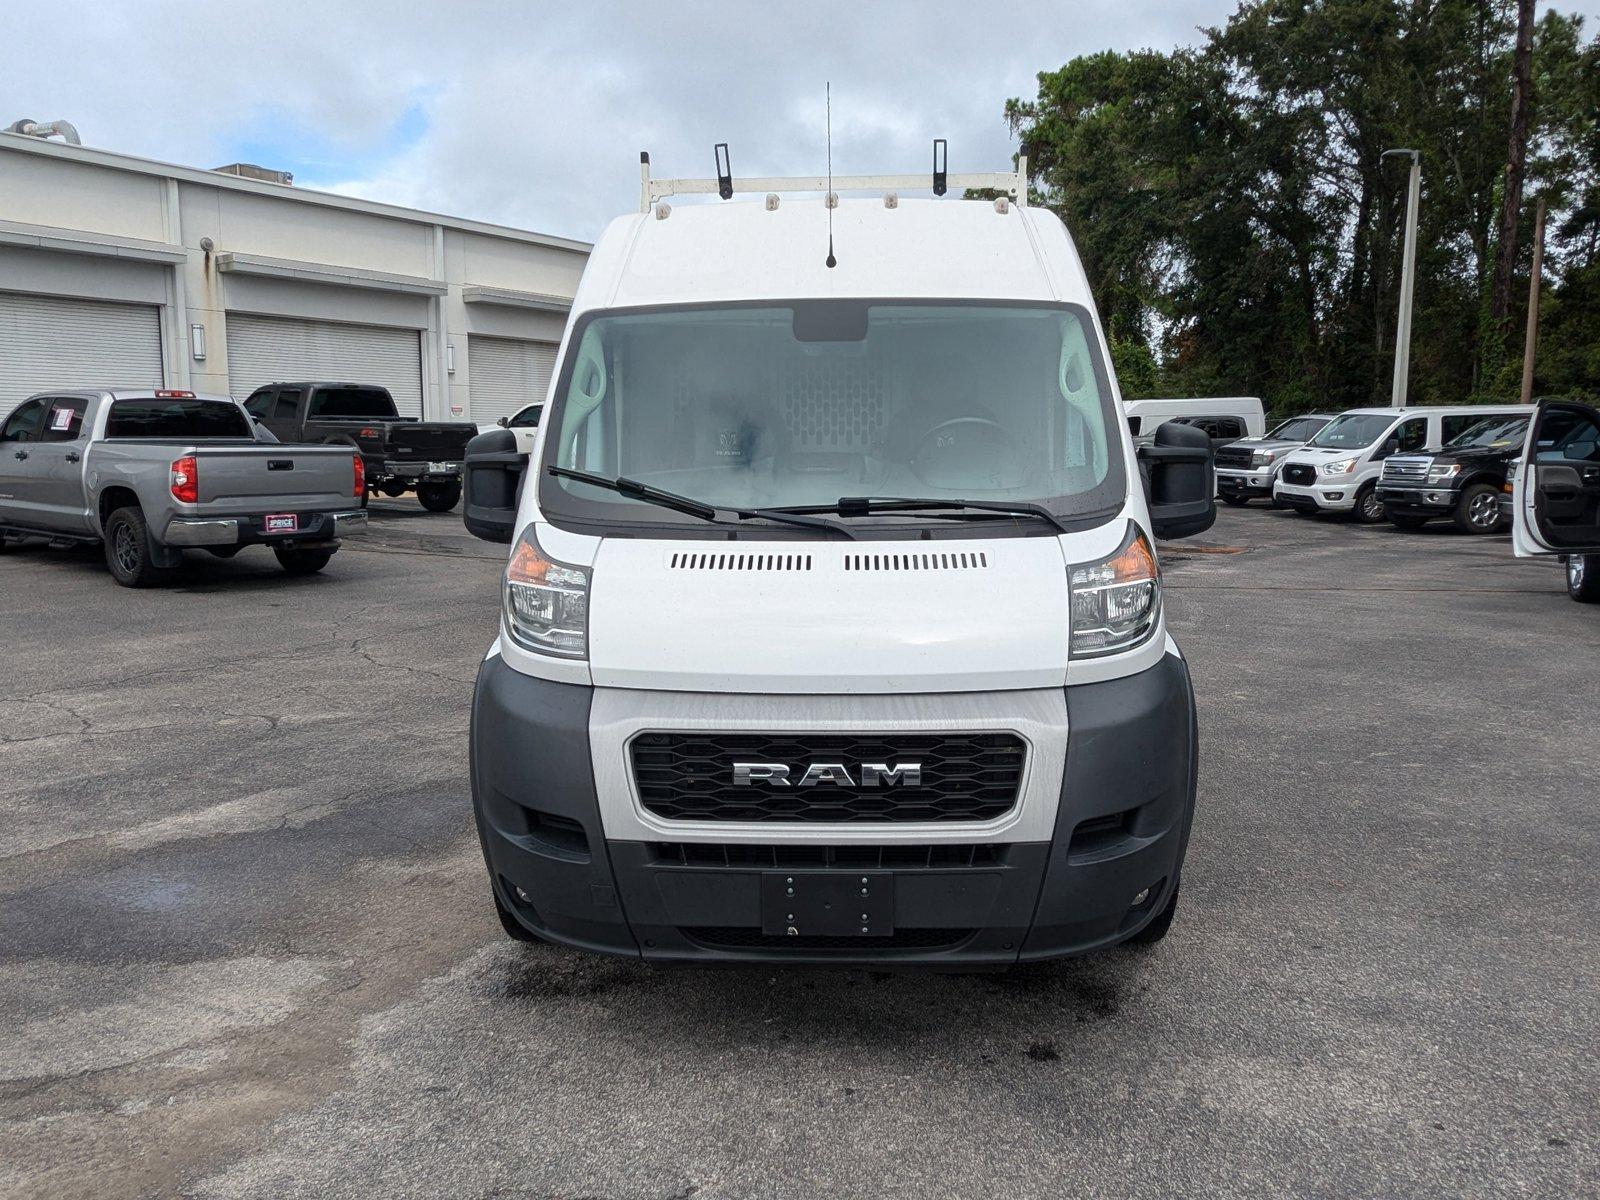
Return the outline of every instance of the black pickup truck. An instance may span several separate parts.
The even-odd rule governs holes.
[[[444,512],[454,508],[461,497],[461,466],[466,443],[478,433],[475,425],[467,422],[425,422],[418,418],[400,416],[390,393],[384,387],[349,382],[305,381],[275,383],[256,389],[244,404],[253,418],[284,443],[351,445],[362,453],[368,488],[394,498],[414,488],[421,504],[430,511]]]
[[[1507,468],[1521,454],[1530,418],[1524,415],[1501,415],[1474,422],[1438,451],[1415,454],[1394,454],[1386,458],[1376,491],[1388,521],[1403,529],[1417,528],[1434,518],[1449,518],[1465,533],[1494,533],[1506,525],[1499,501],[1507,480]]]

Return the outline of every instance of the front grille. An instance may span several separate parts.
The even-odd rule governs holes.
[[[914,870],[937,870],[994,867],[1006,862],[1007,845],[954,843],[940,844],[839,845],[716,843],[653,843],[651,856],[656,866],[774,869],[779,868],[828,868],[849,871],[873,869]]]
[[[1243,448],[1231,446],[1225,446],[1218,449],[1215,453],[1215,467],[1234,469],[1249,469],[1252,465],[1254,452],[1250,447]]]
[[[1431,456],[1417,457],[1400,457],[1392,456],[1385,460],[1381,478],[1382,483],[1424,483],[1432,462]]]
[[[1301,486],[1306,486],[1314,483],[1316,475],[1315,468],[1312,464],[1294,463],[1284,467],[1281,477],[1285,483]]]
[[[1017,803],[1025,750],[1022,738],[1010,733],[873,734],[654,732],[637,735],[631,745],[632,767],[641,802],[647,811],[668,820],[819,823],[987,821],[1005,814]],[[861,763],[908,764],[921,763],[921,785],[861,786]],[[735,761],[789,766],[790,786],[761,781],[743,787],[732,783]],[[799,786],[808,764],[843,764],[850,781]]]
[[[975,931],[970,929],[902,929],[884,937],[864,937],[813,935],[786,936],[765,934],[760,927],[686,927],[679,930],[686,939],[708,948],[729,949],[852,951],[858,953],[875,953],[885,950],[943,950],[953,948],[972,937]]]

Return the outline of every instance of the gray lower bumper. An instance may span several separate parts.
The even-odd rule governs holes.
[[[368,515],[365,510],[355,509],[341,512],[301,515],[299,530],[292,534],[269,534],[262,527],[263,518],[256,516],[232,518],[173,518],[168,524],[162,538],[165,544],[178,547],[199,547],[313,539],[342,538],[363,533],[367,530]]]

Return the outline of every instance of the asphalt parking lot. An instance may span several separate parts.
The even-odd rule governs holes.
[[[1514,561],[1506,539],[1354,527],[1250,507],[1166,555],[1169,618],[1192,663],[1202,719],[1201,795],[1177,925],[1163,944],[992,977],[654,968],[507,942],[494,919],[470,818],[465,739],[471,682],[494,625],[502,550],[465,537],[458,517],[379,502],[372,538],[311,580],[289,580],[264,551],[195,564],[176,588],[136,593],[114,587],[94,552],[21,547],[0,558],[0,632],[0,1195],[36,1197],[514,1197],[1394,1195],[1576,1196],[1600,1178],[1600,804],[1600,609],[1569,602],[1553,565]]]

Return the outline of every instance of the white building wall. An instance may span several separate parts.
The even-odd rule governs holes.
[[[470,419],[472,398],[466,338],[472,333],[540,341],[557,341],[590,248],[584,243],[0,132],[0,291],[159,304],[166,384],[222,393],[228,389],[227,322],[230,311],[417,330],[421,341],[424,415],[434,419]],[[193,356],[191,326],[204,328],[204,359]],[[102,382],[94,379],[43,379],[37,388]],[[22,397],[0,396],[1,411]]]

